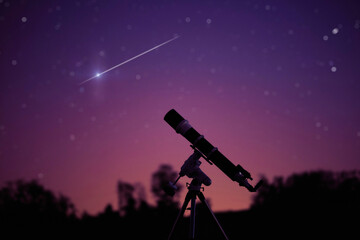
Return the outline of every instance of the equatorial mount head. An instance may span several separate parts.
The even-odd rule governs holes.
[[[197,149],[194,149],[194,153],[185,161],[181,168],[181,170],[179,174],[181,177],[186,175],[186,176],[190,178],[195,179],[201,184],[203,184],[206,186],[210,186],[211,184],[211,179],[200,169],[201,161],[199,160],[202,155]]]
[[[174,183],[173,183],[169,181],[168,184],[163,187],[163,189],[167,195],[172,196],[174,196],[175,193],[178,188],[177,188],[176,184],[179,179],[184,176],[186,176],[193,179],[192,183],[193,182],[196,182],[200,187],[203,183],[206,186],[210,186],[212,182],[210,178],[200,169],[201,162],[199,159],[204,156],[198,151],[198,150],[194,148],[194,153],[184,162],[179,173],[179,176]]]

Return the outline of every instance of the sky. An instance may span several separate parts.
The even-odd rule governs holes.
[[[236,165],[240,164],[252,174],[255,183],[263,176],[269,178],[316,170],[347,171],[360,168],[360,3],[356,1],[319,0],[315,1],[256,0],[252,1],[114,1],[50,1],[0,0],[0,185],[19,179],[36,179],[47,188],[69,197],[79,212],[100,213],[109,202],[117,210],[116,184],[118,180],[144,184],[148,202],[155,203],[150,190],[152,174],[163,164],[170,164],[176,172],[192,153],[189,142],[170,127],[162,118],[173,108],[189,121],[192,126]],[[248,208],[254,195],[231,180],[215,166],[202,161],[201,169],[212,179],[212,185],[205,188],[204,194],[215,211],[239,210]],[[160,47],[80,85],[83,81],[175,37],[180,37]],[[183,185],[191,180],[185,177],[180,180]],[[182,202],[186,190],[179,195]]]

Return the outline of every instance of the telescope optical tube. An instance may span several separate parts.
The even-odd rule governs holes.
[[[172,109],[165,115],[164,119],[176,132],[180,134],[184,137],[197,149],[209,160],[213,163],[222,171],[232,180],[238,182],[241,186],[245,186],[249,191],[255,191],[261,185],[257,184],[255,188],[248,183],[246,179],[248,178],[252,180],[250,173],[243,169],[240,165],[236,166],[229,160],[215,147],[206,140],[203,135],[199,134],[189,123],[186,119],[184,119],[176,110]]]

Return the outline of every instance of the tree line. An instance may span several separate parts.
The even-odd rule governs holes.
[[[5,184],[0,190],[0,225],[2,229],[14,232],[26,229],[37,235],[41,235],[44,229],[52,229],[53,233],[64,234],[78,234],[82,236],[92,236],[96,234],[115,236],[125,239],[130,236],[134,239],[152,238],[161,239],[166,239],[179,210],[180,199],[171,197],[165,194],[162,188],[169,181],[174,181],[178,174],[168,165],[161,165],[157,171],[152,174],[151,189],[156,201],[156,206],[151,205],[147,202],[144,187],[140,184],[132,184],[122,181],[117,182],[118,202],[118,209],[114,210],[111,205],[107,205],[102,212],[95,216],[85,213],[79,216],[74,205],[68,197],[54,194],[51,190],[46,189],[36,181],[27,181],[19,180]],[[360,213],[360,171],[333,172],[329,171],[313,171],[293,174],[288,177],[275,177],[272,182],[265,178],[263,186],[254,195],[250,208],[244,211],[226,212],[219,212],[215,214],[230,239],[238,239],[242,237],[250,237],[257,238],[270,237],[287,238],[296,236],[311,237],[332,237],[338,235],[343,238],[347,235],[356,234],[359,223],[358,217]],[[199,203],[197,209],[197,239],[221,239],[221,235],[212,219]],[[189,221],[186,217],[181,222],[175,235],[179,239],[184,239],[187,235]]]

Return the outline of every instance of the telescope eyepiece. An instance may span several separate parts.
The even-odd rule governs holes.
[[[167,184],[164,186],[163,187],[164,192],[168,195],[170,196],[174,196],[177,189],[178,189],[176,185],[169,181],[168,184]]]

